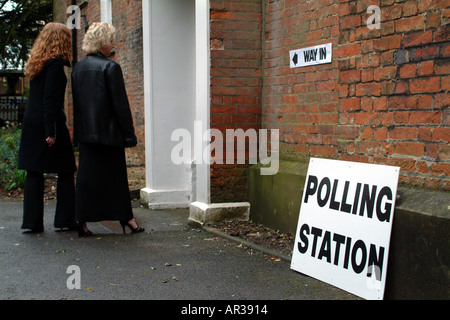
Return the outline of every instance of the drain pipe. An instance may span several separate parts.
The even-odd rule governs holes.
[[[77,44],[77,30],[78,29],[74,28],[72,30],[72,69],[78,61],[77,60],[78,51]],[[72,0],[72,5],[77,5],[76,0]]]

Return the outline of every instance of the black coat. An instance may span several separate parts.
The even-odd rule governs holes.
[[[72,173],[76,171],[75,159],[70,136],[66,123],[66,118],[64,107],[65,92],[67,83],[67,78],[64,71],[64,63],[62,59],[58,58],[54,58],[46,63],[43,70],[39,76],[30,82],[30,89],[28,106],[25,112],[23,123],[18,165],[19,169],[39,172],[52,173]],[[50,147],[45,140],[49,137],[56,137],[56,142],[54,146]]]
[[[115,61],[108,60],[103,54],[99,53],[87,56],[75,65],[72,75],[72,91],[74,103],[75,140],[80,143],[94,143],[119,147],[133,147],[137,145],[137,141],[131,112],[121,68]]]

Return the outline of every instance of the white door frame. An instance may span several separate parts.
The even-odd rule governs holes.
[[[159,119],[154,119],[153,90],[152,33],[152,3],[159,0],[146,0],[141,2],[143,7],[143,40],[144,76],[145,124],[146,166],[146,188],[141,191],[141,200],[147,204],[152,209],[160,209],[180,207],[188,207],[191,202],[210,203],[210,173],[209,154],[202,155],[208,143],[203,138],[203,134],[209,130],[210,126],[210,11],[209,0],[195,0],[195,58],[196,62],[195,75],[195,124],[201,124],[202,133],[191,132],[193,139],[197,139],[193,151],[193,164],[190,169],[192,177],[189,187],[179,190],[165,187],[161,188],[155,180],[155,175],[163,169],[164,165],[158,162],[158,157],[153,157],[155,153],[155,139],[160,138],[154,130],[153,124]],[[201,159],[205,161],[194,162],[195,159]]]

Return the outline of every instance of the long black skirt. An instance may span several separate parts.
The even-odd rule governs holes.
[[[80,144],[79,153],[79,165],[76,182],[75,213],[76,222],[122,221],[126,222],[133,219],[133,215],[128,180],[125,153],[125,148],[94,144]]]

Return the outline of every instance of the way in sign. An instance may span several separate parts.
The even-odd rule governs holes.
[[[327,44],[317,46],[305,48],[297,50],[290,51],[290,64],[291,68],[294,68],[307,66],[320,64],[331,63],[332,59],[332,44],[331,43]]]
[[[303,53],[305,62],[316,61],[317,61],[317,55],[319,51],[319,59],[322,60],[326,59],[327,55],[327,51],[325,47],[321,47],[323,48],[319,48],[307,50],[306,49]]]

